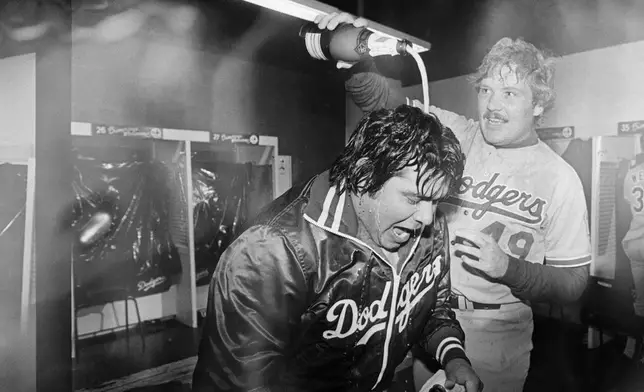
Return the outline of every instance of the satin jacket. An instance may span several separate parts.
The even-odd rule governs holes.
[[[366,244],[357,238],[358,222],[350,197],[345,193],[337,195],[325,172],[301,186],[293,188],[270,204],[255,223],[230,245],[220,260],[212,279],[198,360],[193,377],[193,391],[269,391],[284,392],[353,391],[385,390],[392,379],[396,368],[412,348],[423,351],[443,365],[453,358],[466,358],[463,348],[464,334],[449,306],[448,238],[444,219],[440,218],[400,250],[400,264],[396,270]]]

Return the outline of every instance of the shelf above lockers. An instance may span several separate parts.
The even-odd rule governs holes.
[[[166,128],[143,126],[128,126],[97,124],[85,122],[71,122],[71,134],[75,136],[89,136],[99,138],[115,138],[126,141],[137,140],[160,140],[190,143],[192,152],[208,152],[223,154],[225,160],[241,163],[246,162],[253,162],[259,164],[273,164],[273,196],[280,195],[285,190],[280,187],[278,168],[274,163],[278,161],[278,137],[254,134],[237,134],[221,133],[210,131]]]

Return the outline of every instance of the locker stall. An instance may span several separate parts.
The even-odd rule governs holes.
[[[620,240],[617,235],[616,205],[621,202],[616,196],[616,192],[621,186],[618,180],[619,165],[635,156],[638,141],[632,136],[599,136],[585,139],[575,138],[571,136],[547,139],[541,136],[548,145],[573,167],[579,176],[586,195],[591,238],[592,254],[591,275],[606,284],[615,278],[616,255],[620,246]]]
[[[608,284],[616,278],[617,256],[621,247],[621,238],[618,238],[618,206],[625,202],[617,196],[623,185],[623,175],[621,184],[619,180],[620,165],[634,158],[638,148],[638,140],[633,136],[602,136],[593,138],[593,175],[592,193],[595,197],[592,207],[592,213],[591,234],[593,250],[593,263],[590,274],[599,279],[604,284]]]
[[[0,360],[7,375],[12,374],[18,381],[22,374],[34,378],[37,362],[35,342],[37,337],[36,332],[36,312],[34,226],[34,215],[36,190],[35,186],[36,118],[36,54],[30,53],[0,59],[0,143],[0,245],[2,272],[0,276],[0,310],[2,314],[0,321]]]
[[[628,326],[633,314],[631,289],[632,281],[629,262],[622,248],[621,241],[630,223],[630,208],[623,198],[622,189],[625,173],[631,161],[639,151],[639,144],[636,135],[620,133],[616,136],[598,136],[588,139],[568,139],[548,140],[547,143],[569,163],[578,173],[585,190],[589,213],[592,259],[590,270],[591,278],[585,294],[578,306],[572,306],[567,312],[565,307],[560,309],[562,318],[576,321],[588,326],[588,348],[595,348],[604,341],[604,336],[628,335]],[[540,304],[534,308],[539,313],[546,314],[553,313],[549,306]]]
[[[109,207],[114,215],[110,231],[88,251],[75,251],[72,310],[76,313],[74,336],[81,338],[123,328],[126,324],[133,326],[139,322],[174,317],[190,327],[197,327],[197,312],[205,308],[208,283],[218,257],[235,235],[239,233],[260,208],[290,187],[290,176],[284,163],[289,157],[278,157],[278,138],[269,136],[222,134],[199,130],[186,130],[136,126],[130,127],[74,122],[71,128],[76,159],[75,191],[79,200],[91,199],[92,194],[109,195],[98,197],[104,203],[118,205]],[[80,302],[79,289],[84,285],[80,276],[85,264],[93,262],[106,265],[94,268],[95,279],[129,283],[127,293],[86,306]],[[128,249],[111,258],[104,256],[120,246]],[[90,162],[100,169],[93,172],[78,168]],[[149,250],[149,240],[154,244],[152,256],[142,258],[139,254]],[[84,219],[99,210],[100,203],[94,200],[92,213],[85,213]],[[145,205],[166,206],[161,208],[143,211]],[[84,225],[76,212],[76,227]],[[95,192],[86,183],[99,183]],[[129,236],[120,233],[128,230],[134,234]],[[98,246],[108,249],[96,252]],[[133,259],[135,266],[127,266]],[[118,256],[132,260],[119,260]]]
[[[7,339],[11,339],[21,336],[25,336],[28,332],[28,324],[35,305],[35,269],[33,253],[34,208],[35,190],[35,158],[26,156],[17,157],[15,153],[10,153],[5,150],[4,146],[0,146],[0,180],[2,184],[0,188],[0,247],[2,251],[3,273],[0,279],[0,300],[5,315],[0,323]],[[11,154],[11,158],[4,158]]]

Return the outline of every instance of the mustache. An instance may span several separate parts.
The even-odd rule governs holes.
[[[507,121],[507,117],[504,115],[498,112],[489,112],[489,111],[485,113],[484,118],[489,119],[498,120]]]

